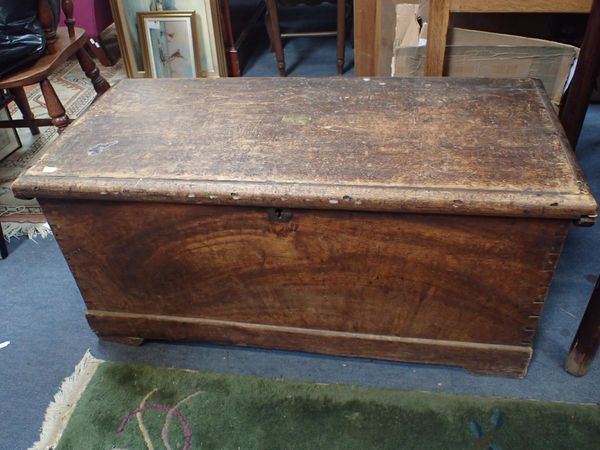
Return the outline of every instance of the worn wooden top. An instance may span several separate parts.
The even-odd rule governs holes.
[[[532,80],[341,78],[241,79],[206,80],[124,80],[114,87],[63,133],[47,153],[12,186],[20,196],[250,205],[338,209],[571,218],[596,214],[596,205],[585,184],[553,110],[540,84]]]

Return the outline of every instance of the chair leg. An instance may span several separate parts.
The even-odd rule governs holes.
[[[104,45],[99,37],[94,38],[90,37],[88,41],[88,47],[93,54],[103,66],[112,66],[116,64],[111,61],[106,52]]]
[[[23,87],[16,87],[14,88],[10,88],[9,90],[14,98],[15,101],[25,120],[34,120],[34,115],[31,110],[25,91]],[[33,126],[29,128],[34,136],[40,134],[39,127]]]
[[[8,248],[7,243],[4,237],[4,234],[0,224],[0,256],[5,260],[8,256]]]
[[[566,370],[571,374],[577,376],[582,376],[586,374],[600,346],[600,277],[597,282],[574,339],[565,365]]]
[[[272,43],[274,47],[280,76],[282,77],[286,77],[285,62],[280,30],[278,12],[276,2],[276,0],[266,0],[267,11],[270,19],[272,36]]]
[[[271,52],[274,52],[275,50],[273,43],[273,33],[270,20],[271,20],[268,11],[266,11],[265,14],[265,28],[266,28],[269,41],[269,48]]]
[[[108,90],[110,86],[106,79],[101,75],[99,70],[84,46],[77,51],[76,55],[80,65],[82,69],[85,73],[87,77],[91,80],[95,90],[99,96]]]
[[[344,70],[345,54],[345,23],[346,19],[345,14],[345,10],[346,0],[337,0],[337,44],[337,71],[338,75],[342,75]]]
[[[43,96],[45,100],[47,109],[52,121],[52,124],[58,128],[60,134],[69,123],[69,119],[63,106],[54,89],[47,78],[40,82],[40,84]]]

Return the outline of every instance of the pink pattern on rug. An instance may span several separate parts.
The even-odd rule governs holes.
[[[169,413],[174,416],[177,417],[184,432],[185,438],[185,442],[183,450],[189,450],[191,445],[192,431],[187,421],[181,412],[174,408],[158,403],[149,403],[144,406],[136,409],[130,412],[124,417],[118,430],[119,434],[123,433],[129,421],[135,414],[143,412],[150,409],[157,410],[165,413]]]

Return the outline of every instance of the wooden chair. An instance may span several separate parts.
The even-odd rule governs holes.
[[[265,17],[266,26],[272,48],[275,52],[280,76],[283,77],[287,76],[282,42],[282,38],[295,37],[306,37],[337,36],[337,72],[340,76],[343,72],[345,57],[345,31],[346,9],[346,0],[265,0],[267,9]],[[337,4],[337,24],[336,31],[314,32],[299,32],[281,33],[279,21],[278,3],[288,6],[298,5],[304,3],[312,6],[326,1]]]
[[[62,0],[62,9],[66,17],[65,21],[66,27],[52,28],[53,16],[48,0],[38,0],[38,19],[44,30],[47,44],[46,53],[33,65],[0,79],[0,90],[6,90],[24,115],[22,120],[0,121],[0,128],[9,128],[30,127],[34,134],[40,132],[36,127],[54,125],[61,132],[71,121],[67,115],[65,109],[48,79],[49,75],[58,68],[71,56],[76,56],[82,69],[88,78],[92,81],[95,91],[100,95],[110,88],[108,83],[101,75],[98,69],[85,48],[88,39],[84,30],[76,27],[73,18],[73,0]],[[28,104],[24,86],[36,83],[40,84],[50,118],[35,119]]]
[[[565,101],[559,115],[567,137],[575,150],[596,78],[600,72],[600,0],[594,0],[591,13],[588,22],[576,69]],[[566,370],[573,375],[582,376],[586,374],[600,346],[600,277],[596,284],[570,349],[565,366]]]
[[[425,76],[442,76],[443,74],[447,35],[450,14],[455,12],[470,13],[586,13],[590,12],[593,0],[430,0],[427,38],[426,59],[424,70]]]

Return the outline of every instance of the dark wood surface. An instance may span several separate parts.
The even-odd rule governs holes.
[[[395,354],[391,349],[383,351],[391,359],[463,365],[471,370],[485,370],[485,362],[464,363],[465,356],[449,356],[466,344],[482,344],[466,351],[471,357],[480,351],[488,356],[498,350],[497,368],[503,366],[510,373],[523,375],[531,351],[532,339],[569,222],[558,220],[301,210],[292,211],[291,218],[281,212],[282,222],[267,208],[57,200],[41,199],[41,203],[90,311],[118,313],[117,322],[140,316],[171,316],[176,323],[182,317],[231,322],[235,324],[259,324],[267,327],[291,327],[310,336],[319,330],[348,334],[346,342],[366,340],[376,347],[377,339],[369,335],[426,340],[438,350],[435,356],[419,354],[419,345],[412,343],[409,351],[401,345]],[[95,320],[100,335],[150,338],[176,336],[178,326],[168,332],[170,319],[161,327],[163,335],[153,328],[144,333],[140,327],[103,328],[102,319]],[[315,351],[316,342],[300,349]],[[342,348],[333,353],[356,355]],[[189,335],[200,339],[203,332],[198,330]],[[250,340],[239,344],[258,345],[258,341]],[[455,349],[447,355],[441,355],[446,348]],[[362,356],[368,356],[366,342]]]
[[[540,84],[531,80],[427,79],[298,78],[292,79],[124,80],[99,101],[45,153],[44,157],[15,183],[12,190],[23,196],[109,199],[316,208],[564,218],[574,219],[596,213],[596,204],[590,194],[552,108]]]
[[[516,377],[524,377],[533,351],[529,347],[494,345],[364,334],[257,324],[182,317],[124,313],[115,313],[91,310],[87,312],[87,319],[92,329],[110,341],[136,345],[141,342],[137,339],[118,336],[125,330],[143,335],[150,339],[205,341],[217,343],[310,352],[335,355],[373,358],[420,363],[456,365],[476,374]]]
[[[600,69],[600,0],[594,0],[587,24],[586,31],[578,59],[576,69],[565,100],[560,112],[560,119],[564,127],[567,137],[575,150],[589,103]]]

